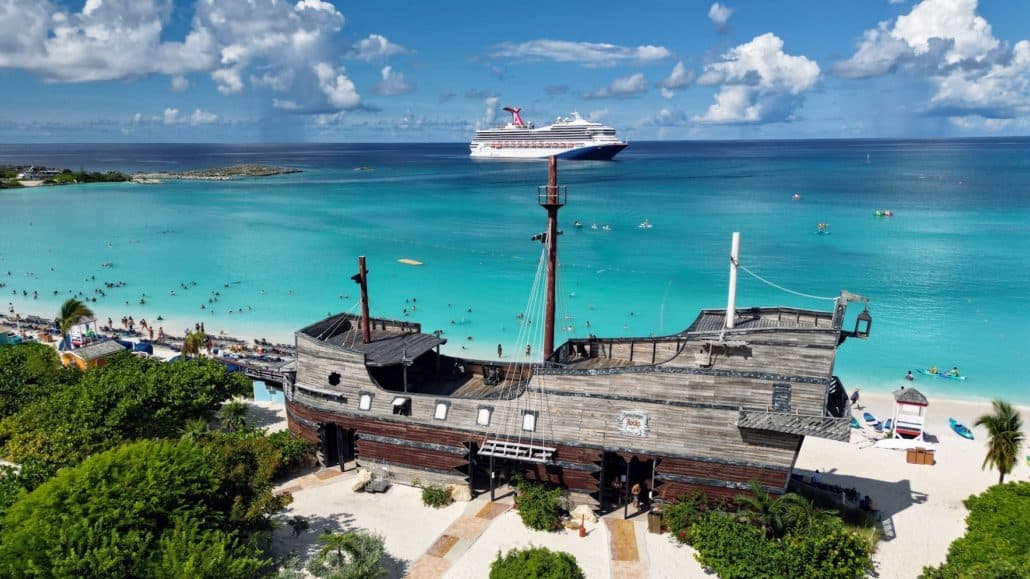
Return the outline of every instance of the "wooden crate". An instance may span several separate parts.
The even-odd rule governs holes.
[[[934,451],[926,449],[920,449],[908,449],[906,456],[906,461],[911,464],[935,465],[935,456]]]

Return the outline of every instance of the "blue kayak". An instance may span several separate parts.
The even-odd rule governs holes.
[[[853,416],[852,415],[850,423],[851,427],[851,428],[858,429],[856,428],[861,428],[861,425],[857,419]]]
[[[878,432],[882,432],[883,424],[872,414],[868,412],[863,412],[863,419],[867,425],[873,429]]]
[[[893,423],[892,422],[893,419],[887,419],[884,423],[883,427],[885,431],[890,431],[892,428]]]
[[[953,418],[949,418],[949,424],[952,430],[962,437],[971,440],[975,439],[972,432],[964,425],[959,422]]]
[[[919,374],[936,377],[942,379],[955,380],[962,381],[966,380],[966,377],[961,375],[951,375],[946,372],[942,373],[934,373],[927,369],[918,369],[916,370]]]

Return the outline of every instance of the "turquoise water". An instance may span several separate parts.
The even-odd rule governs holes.
[[[897,388],[906,369],[957,366],[969,379],[963,383],[921,377],[915,385],[932,397],[1001,397],[1030,403],[1022,368],[1028,365],[1027,324],[1030,320],[1030,139],[1001,140],[635,143],[613,162],[562,163],[559,180],[569,187],[568,205],[561,211],[561,324],[558,337],[666,334],[686,328],[701,308],[725,306],[730,235],[742,232],[741,263],[778,284],[810,295],[835,296],[843,288],[871,298],[872,335],[869,341],[849,340],[838,353],[836,370],[847,385],[882,390]],[[243,162],[262,162],[303,167],[303,174],[228,182],[169,182],[161,185],[105,184],[0,191],[0,293],[21,312],[51,314],[61,301],[81,290],[89,296],[106,281],[125,281],[91,306],[104,317],[167,318],[167,331],[181,333],[183,324],[204,321],[208,330],[290,340],[293,331],[328,314],[356,307],[358,288],[351,280],[358,255],[368,256],[372,314],[422,322],[424,330],[444,329],[450,352],[492,358],[500,341],[507,353],[522,350],[518,315],[527,303],[541,248],[528,237],[544,229],[545,213],[536,203],[536,187],[547,180],[543,162],[470,161],[463,145],[402,145],[204,146],[0,146],[0,164],[31,163],[69,167],[178,170]],[[738,304],[829,308],[829,303],[784,293],[744,275],[739,279]],[[875,209],[893,209],[894,218],[874,218]],[[815,234],[819,222],[830,223],[831,236]],[[403,257],[425,262],[417,267],[397,263]],[[610,224],[613,231],[590,230],[591,223]],[[646,217],[654,226],[648,231],[636,227]]]

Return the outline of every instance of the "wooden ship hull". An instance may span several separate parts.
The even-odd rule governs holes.
[[[628,487],[639,482],[656,497],[672,499],[697,490],[715,499],[730,499],[756,481],[771,493],[784,493],[805,435],[847,441],[850,435],[850,411],[844,386],[833,374],[837,349],[848,336],[867,337],[871,319],[864,310],[853,332],[842,329],[847,303],[865,299],[843,292],[832,311],[773,308],[736,309],[734,305],[735,277],[731,277],[731,298],[726,310],[703,310],[685,331],[662,337],[570,340],[544,351],[543,360],[518,365],[449,357],[439,350],[444,341],[437,335],[422,333],[419,324],[339,313],[296,332],[297,367],[284,386],[289,429],[319,444],[320,458],[325,466],[353,464],[389,472],[397,483],[469,485],[476,493],[515,473],[568,488],[574,499],[603,511],[628,503]],[[366,276],[362,259],[358,280],[364,293]]]

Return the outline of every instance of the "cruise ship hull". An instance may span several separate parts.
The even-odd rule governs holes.
[[[628,146],[626,143],[618,143],[592,144],[570,148],[558,147],[496,147],[484,144],[472,146],[470,156],[474,158],[509,159],[541,159],[556,156],[561,159],[576,160],[612,160],[614,156]]]

